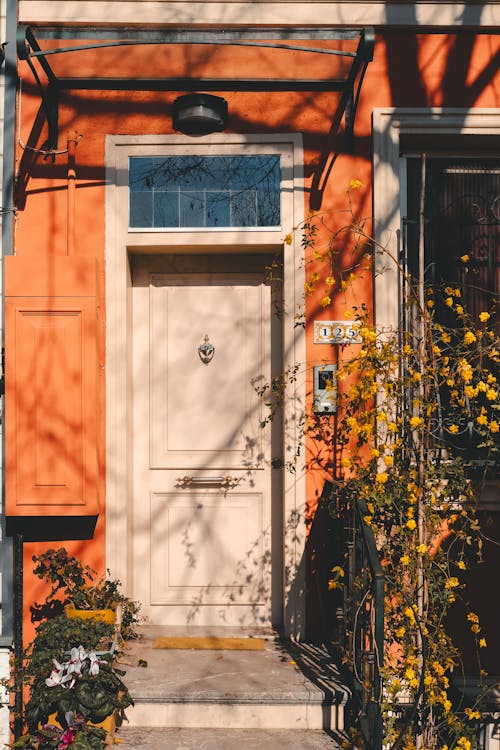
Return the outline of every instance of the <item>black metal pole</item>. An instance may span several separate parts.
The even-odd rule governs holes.
[[[24,722],[23,717],[23,534],[17,533],[14,538],[14,688],[15,692],[14,713],[14,734],[15,740],[22,735]]]

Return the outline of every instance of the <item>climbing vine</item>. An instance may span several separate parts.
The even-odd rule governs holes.
[[[376,243],[367,230],[367,222],[355,216],[350,195],[362,185],[354,179],[348,188],[348,221],[322,241],[328,216],[311,215],[295,232],[302,232],[302,245],[309,262],[304,297],[314,297],[320,310],[339,303],[339,294],[357,302],[346,306],[344,313],[356,329],[357,346],[339,346],[338,368],[327,385],[337,406],[336,416],[316,415],[312,409],[305,415],[304,428],[312,439],[333,442],[331,465],[322,467],[328,478],[343,489],[343,497],[354,496],[365,501],[369,512],[363,520],[373,529],[386,578],[385,611],[385,653],[379,660],[383,679],[382,704],[385,746],[413,750],[471,750],[478,747],[477,728],[481,713],[481,703],[491,684],[480,662],[487,645],[478,613],[468,604],[467,571],[482,561],[484,534],[478,517],[479,488],[498,468],[500,420],[499,382],[500,346],[494,326],[495,307],[468,312],[465,290],[455,283],[433,288],[410,276],[385,247]],[[377,268],[396,263],[404,292],[400,323],[395,329],[382,329],[373,324],[368,300],[357,299],[360,277],[370,275],[377,259]],[[465,620],[475,645],[479,689],[470,700],[458,699],[452,680],[462,674],[461,655],[450,634],[448,624],[460,599],[465,608]],[[297,371],[273,380],[271,400],[275,411],[279,394]],[[343,566],[334,566],[329,588],[343,588]],[[468,252],[458,257],[464,277],[473,270]],[[349,253],[345,255],[346,235],[349,239]],[[291,244],[292,233],[284,241]]]

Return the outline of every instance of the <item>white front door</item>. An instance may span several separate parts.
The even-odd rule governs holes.
[[[228,263],[217,256],[197,260],[199,256],[182,259],[180,272],[167,257],[162,267],[161,259],[138,258],[134,264],[133,293],[133,451],[134,473],[132,506],[134,594],[142,603],[149,622],[161,624],[237,625],[247,627],[271,625],[271,608],[272,562],[280,566],[281,551],[271,549],[271,426],[262,427],[267,415],[255,387],[269,381],[271,368],[271,295],[262,266],[242,257],[239,272],[223,272]]]

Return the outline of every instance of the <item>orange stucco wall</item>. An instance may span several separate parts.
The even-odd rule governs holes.
[[[499,49],[499,38],[493,35],[418,35],[396,31],[377,38],[374,61],[369,65],[358,107],[353,155],[342,153],[343,138],[328,134],[338,98],[336,94],[224,93],[229,105],[228,131],[250,133],[303,132],[306,188],[304,209],[307,214],[310,191],[315,208],[320,204],[330,231],[345,221],[346,191],[350,179],[359,179],[364,187],[352,194],[356,214],[371,216],[371,186],[372,152],[371,113],[376,106],[500,107],[497,70],[493,60]],[[68,548],[103,573],[105,566],[104,540],[105,536],[105,364],[103,360],[105,328],[104,291],[104,151],[106,134],[160,134],[171,131],[169,105],[178,93],[112,92],[63,92],[61,96],[59,149],[64,150],[70,137],[82,136],[76,150],[75,254],[97,260],[99,272],[98,303],[101,311],[99,334],[98,429],[100,514],[93,541],[67,543]],[[37,115],[41,103],[29,69],[21,62],[22,93],[19,98],[20,131],[19,136],[15,251],[18,256],[64,256],[68,251],[67,155],[63,153],[47,159],[30,148],[41,148],[47,133],[42,118]],[[61,55],[50,59],[58,75],[98,76],[153,75],[164,68],[168,75],[227,75],[228,48],[216,51],[205,47],[194,50],[142,47]],[[248,61],[255,65],[255,74],[305,76],[301,64],[283,69],[283,58],[271,51],[231,51],[231,75],[249,76]],[[312,517],[326,471],[332,469],[330,450],[309,439],[307,447],[308,462],[307,503]],[[331,306],[324,308],[319,305],[325,289],[319,288],[308,298],[308,318],[340,319],[353,303],[352,293],[334,292]],[[30,575],[32,553],[50,545],[27,543],[25,553],[25,606],[43,595],[38,583]],[[356,299],[371,303],[372,273],[368,269],[355,285]],[[337,75],[338,60],[319,58],[307,75]],[[317,191],[318,169],[324,177],[330,154],[340,152],[323,190]],[[317,357],[309,327],[307,333],[307,359],[312,364]],[[345,263],[349,264],[349,246],[338,247]],[[314,264],[306,266],[308,273],[314,271]],[[325,358],[325,347],[321,348],[321,359]]]

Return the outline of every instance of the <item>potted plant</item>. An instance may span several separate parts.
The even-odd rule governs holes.
[[[133,701],[127,688],[121,678],[125,674],[112,664],[112,653],[88,650],[82,645],[61,653],[60,658],[52,658],[47,675],[48,652],[44,638],[38,632],[27,665],[27,676],[31,683],[30,697],[25,708],[25,717],[28,731],[15,741],[13,748],[31,750],[62,750],[67,747],[76,750],[101,750],[106,744],[116,725],[116,720]],[[95,637],[110,624],[100,622],[69,621],[63,616],[54,620],[66,621],[71,629],[75,632],[75,624],[86,631],[90,628]],[[61,640],[69,635],[62,627]]]
[[[33,557],[35,575],[50,585],[51,589],[43,605],[36,605],[32,608],[34,620],[64,612],[67,617],[77,617],[84,620],[91,618],[113,623],[118,619],[122,638],[128,639],[138,637],[135,627],[140,621],[139,613],[140,605],[136,602],[132,601],[122,593],[120,581],[97,576],[97,572],[69,554],[64,547],[57,549],[51,548],[44,553]]]
[[[25,718],[30,731],[36,731],[38,727],[57,722],[61,728],[69,728],[68,716],[78,718],[95,725],[99,725],[111,716],[121,713],[134,702],[121,678],[124,673],[113,666],[111,654],[87,650],[81,645],[63,654],[61,658],[52,660],[52,670],[49,676],[35,678],[33,683],[30,698],[26,705]]]

